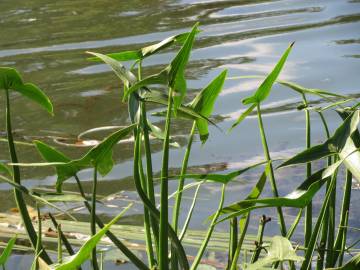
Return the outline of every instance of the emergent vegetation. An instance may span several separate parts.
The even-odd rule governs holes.
[[[12,131],[10,94],[15,91],[37,103],[52,114],[53,108],[50,99],[35,85],[23,82],[19,73],[14,68],[0,67],[0,88],[4,90],[6,105],[6,132],[11,161],[0,165],[0,179],[13,187],[16,202],[35,255],[32,269],[44,269],[60,270],[79,269],[89,258],[93,270],[103,269],[103,261],[96,247],[105,234],[119,250],[139,269],[173,269],[214,269],[203,263],[202,259],[217,224],[224,222],[229,222],[229,241],[227,269],[302,269],[360,269],[359,253],[351,259],[347,259],[352,247],[347,240],[352,180],[360,181],[360,135],[358,129],[360,112],[354,99],[317,89],[311,89],[277,79],[295,43],[290,44],[274,68],[266,77],[253,95],[243,100],[243,104],[248,106],[228,132],[236,132],[239,125],[256,109],[265,161],[225,174],[191,174],[187,172],[194,137],[198,135],[204,145],[209,135],[209,125],[217,126],[210,118],[216,100],[226,79],[241,79],[255,76],[227,78],[227,70],[223,71],[198,93],[190,103],[184,103],[187,92],[185,72],[196,36],[200,32],[196,24],[190,32],[171,37],[139,50],[108,54],[89,52],[91,61],[102,61],[109,65],[123,85],[123,101],[127,102],[131,125],[115,131],[78,159],[71,159],[52,147],[38,140],[33,143],[45,162],[41,163],[19,163]],[[96,212],[99,175],[106,176],[113,168],[113,149],[116,144],[132,135],[134,139],[133,154],[133,180],[139,197],[143,204],[144,226],[147,257],[145,261],[111,231],[111,226],[119,220],[131,205],[122,210],[106,226]],[[272,159],[263,122],[261,106],[270,94],[275,82],[301,95],[303,103],[298,109],[304,111],[306,126],[306,150],[281,163]],[[90,214],[91,237],[76,252],[61,229],[61,221],[49,214],[58,234],[58,256],[50,256],[42,242],[41,206],[46,206],[66,213],[70,219],[74,217],[54,204],[59,201],[82,201]],[[199,188],[209,182],[218,183],[222,190],[217,211],[208,218],[208,229],[195,257],[190,261],[183,244],[196,203]],[[263,216],[258,226],[258,232],[253,249],[247,252],[250,256],[240,259],[251,218],[252,211],[261,208],[277,208],[279,234],[268,241],[264,240],[264,228],[271,218]],[[56,193],[35,192],[22,185],[20,172],[21,166],[53,166],[57,172]],[[172,175],[169,171],[169,149],[173,143],[170,124],[178,118],[183,118],[192,123],[180,174]],[[228,205],[224,204],[227,184],[254,167],[263,171],[248,196]],[[304,163],[306,177],[295,190],[284,196],[279,196],[275,172],[286,166],[291,166]],[[172,61],[158,73],[143,78],[142,64],[143,60],[169,47],[182,46]],[[312,145],[310,116],[313,112],[320,116],[328,139],[322,144]],[[163,141],[161,174],[159,178],[154,176],[150,136]],[[147,116],[148,102],[167,107],[155,114],[165,118],[164,131],[152,124]],[[183,191],[190,188],[197,188],[186,220],[179,222],[181,210]],[[78,172],[86,168],[93,169],[92,193],[90,199],[85,193]],[[332,135],[329,131],[324,113],[328,109],[336,110],[343,121]],[[295,247],[291,239],[302,217],[305,212],[304,240]],[[36,203],[38,214],[37,230],[35,229],[24,200],[25,195]],[[312,209],[312,198],[324,185],[326,189],[320,212],[314,215]],[[339,166],[343,166],[346,170],[341,206],[336,205],[335,194],[340,188]],[[80,193],[70,195],[62,190],[63,183],[71,178],[75,179]],[[15,236],[9,241],[0,258],[0,263],[4,269],[16,240]],[[298,214],[292,224],[288,224],[283,214],[283,207],[297,208]],[[322,108],[310,106],[306,98],[311,95],[319,97],[331,105]],[[178,180],[178,189],[174,194],[169,195],[168,180]],[[268,179],[274,196],[267,198],[261,196]],[[322,169],[313,172],[312,163],[325,158]],[[155,181],[160,183],[160,195],[159,208],[155,199]],[[169,216],[169,197],[175,197],[172,216]],[[130,69],[123,67],[122,61],[133,61]],[[340,217],[336,223],[335,209],[340,209]],[[356,105],[345,107],[344,103],[352,103]]]

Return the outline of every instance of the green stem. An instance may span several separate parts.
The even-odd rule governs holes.
[[[329,213],[328,214],[329,218],[327,244],[327,253],[326,257],[325,268],[329,268],[333,266],[334,252],[335,233],[336,223],[335,225],[336,219],[335,221],[336,211],[336,186],[337,180],[335,177],[334,183],[335,181],[333,188],[332,186],[331,195],[328,208]]]
[[[306,206],[305,219],[305,226],[304,231],[305,239],[304,244],[305,248],[306,248],[310,239],[312,231],[312,202],[311,202]],[[308,104],[307,100],[304,94],[303,95],[303,101],[305,108],[306,133],[306,147],[308,150],[311,146],[311,130],[310,117],[310,113],[308,109],[307,111]],[[306,163],[306,178],[309,178],[311,175],[311,162],[307,162],[309,163]]]
[[[251,263],[253,263],[257,261],[260,255],[262,247],[264,231],[266,223],[270,221],[272,219],[267,218],[264,214],[260,219],[260,223],[258,228],[257,241],[257,247],[253,254],[251,259]]]
[[[321,226],[323,222],[326,211],[332,192],[331,192],[333,189],[335,185],[337,172],[335,172],[331,178],[328,192],[327,192],[323,202],[323,204],[314,227],[313,228],[313,232],[310,239],[307,250],[306,249],[305,255],[305,259],[301,266],[300,270],[306,270],[310,269],[312,261],[312,256],[315,249],[315,247],[319,233]]]
[[[37,235],[32,223],[28,212],[27,207],[22,194],[20,190],[14,189],[15,200],[24,224],[27,234],[34,249],[36,249],[37,241]],[[6,127],[8,143],[9,150],[12,163],[18,163],[18,160],[15,147],[12,133],[11,120],[10,102],[9,97],[9,93],[8,89],[5,89],[6,97]],[[20,170],[18,166],[13,165],[13,181],[18,184],[21,184]],[[52,264],[52,261],[45,250],[41,247],[42,251],[40,257],[48,264]]]
[[[151,214],[156,220],[158,223],[160,220],[160,214],[156,207],[151,203],[146,194],[142,189],[140,180],[139,176],[138,165],[137,167],[139,157],[138,152],[140,145],[140,138],[138,132],[135,139],[134,154],[134,168],[133,174],[135,187],[138,194],[140,198]],[[176,251],[179,258],[179,262],[184,270],[188,270],[189,266],[186,254],[182,245],[177,235],[172,228],[169,223],[167,223],[169,236],[172,242],[172,244],[176,246]]]
[[[61,229],[61,225],[60,223],[57,227],[58,239],[58,263],[61,264],[63,260],[62,245],[62,236],[61,238],[62,233]]]
[[[144,207],[143,209],[144,213],[144,227],[146,239],[146,247],[148,259],[149,260],[150,268],[153,268],[155,265],[154,251],[153,250],[152,239],[150,225],[150,217],[149,212],[145,206]],[[147,188],[146,181],[143,169],[142,160],[143,159],[139,158],[139,165],[140,179],[142,186],[143,190],[147,193]],[[139,147],[139,155],[141,158],[141,147]],[[137,132],[140,132],[140,128],[138,128]]]
[[[93,181],[92,200],[91,213],[90,220],[91,234],[93,237],[96,233],[96,220],[95,222],[96,216],[96,204],[97,184],[97,166],[95,166],[94,169]],[[97,260],[96,251],[96,246],[92,251],[91,262],[92,260],[92,266],[93,270],[97,270],[99,269]]]
[[[334,267],[335,264],[339,256],[343,256],[343,254],[340,254],[339,250],[343,250],[342,244],[346,242],[347,229],[348,219],[348,215],[350,207],[350,203],[352,184],[352,175],[350,171],[346,171],[346,177],[344,189],[343,198],[340,216],[340,220],[338,233],[335,241],[334,248],[335,251],[333,265],[330,267]]]
[[[236,250],[232,261],[231,270],[236,270],[237,268],[237,263],[240,253],[245,237],[249,223],[250,219],[250,214],[245,214],[247,215],[243,216],[239,222],[240,224],[241,233],[239,238]]]
[[[257,104],[257,109],[258,119],[260,130],[261,138],[266,159],[269,165],[269,177],[271,185],[272,190],[274,197],[279,197],[279,196],[275,179],[274,172],[270,155],[267,142],[264,128],[262,119],[261,112],[260,104]],[[287,233],[286,231],[286,227],[281,207],[277,207],[278,216],[280,224],[280,228],[281,234],[285,237]]]
[[[222,210],[225,196],[226,185],[223,185],[222,188],[221,194],[221,198],[219,204],[218,209],[214,217],[213,218],[209,228],[205,237],[198,252],[190,269],[192,270],[196,270],[199,264],[207,246],[210,239],[215,228],[217,219],[220,215],[221,211]]]
[[[229,246],[228,259],[228,263],[227,270],[230,267],[234,257],[236,251],[238,239],[238,222],[237,217],[233,217],[230,221],[230,233]]]
[[[149,268],[132,252],[110,231],[106,231],[106,235],[123,254],[139,269],[144,270],[149,270]],[[84,204],[87,209],[91,214],[91,206],[87,200],[86,195],[84,191],[81,183],[80,180],[77,175],[74,175],[75,180],[76,180],[79,191],[81,195],[84,199]],[[100,229],[101,229],[105,226],[104,224],[96,214],[95,216],[95,220]]]
[[[170,128],[171,118],[173,103],[173,99],[172,95],[174,89],[170,88],[168,101],[168,105],[166,118],[165,129],[165,138],[163,146],[163,156],[160,185],[160,219],[159,242],[159,265],[161,270],[166,270],[169,268],[168,261],[168,172],[169,154],[170,132]]]
[[[189,137],[188,145],[187,146],[182,165],[179,182],[176,196],[174,206],[172,220],[172,226],[175,232],[178,233],[178,222],[182,197],[182,193],[184,185],[185,179],[184,175],[186,174],[192,145],[196,127],[196,123],[194,120],[193,124]],[[177,257],[175,251],[176,250],[172,250],[171,265],[172,265],[171,269],[176,270],[177,268]]]

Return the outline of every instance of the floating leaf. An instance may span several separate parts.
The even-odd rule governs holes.
[[[261,258],[253,264],[248,264],[246,269],[251,270],[260,270],[264,269],[264,266],[272,264],[276,262],[293,261],[303,261],[305,258],[298,256],[292,246],[291,242],[287,238],[280,236],[274,236],[271,240],[269,249],[266,257]]]
[[[278,62],[272,71],[265,79],[255,93],[251,96],[243,100],[243,104],[247,105],[253,103],[258,104],[265,100],[268,96],[269,95],[273,85],[280,73],[283,67],[292,48],[294,43],[291,43]]]
[[[20,75],[16,69],[5,67],[0,67],[0,89],[10,89],[18,92],[24,96],[34,101],[47,110],[51,114],[53,114],[53,106],[49,98],[45,95],[43,91],[35,85],[30,83],[24,83]]]

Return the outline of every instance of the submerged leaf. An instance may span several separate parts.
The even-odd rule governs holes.
[[[303,261],[305,258],[298,256],[292,246],[291,242],[287,238],[280,236],[274,236],[271,240],[267,255],[263,258],[261,258],[253,264],[248,264],[246,269],[251,270],[257,270],[264,269],[264,266],[272,264],[276,262],[293,261]]]
[[[280,73],[283,67],[292,48],[294,43],[291,43],[290,45],[284,53],[274,68],[271,72],[265,79],[255,93],[251,96],[243,100],[243,104],[247,105],[253,103],[258,104],[265,100],[268,96],[269,95],[273,85]]]

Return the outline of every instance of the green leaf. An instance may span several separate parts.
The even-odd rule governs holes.
[[[343,266],[335,268],[328,268],[325,270],[358,270],[360,267],[360,253],[357,254],[345,264]]]
[[[6,165],[2,163],[0,163],[0,173],[2,173],[8,176],[12,177],[13,175],[12,169]]]
[[[339,154],[340,158],[344,158],[347,157],[343,164],[348,164],[355,173],[357,173],[356,166],[359,166],[359,163],[357,163],[360,159],[359,153],[354,151],[356,148],[352,140],[351,136],[356,130],[359,123],[360,117],[360,111],[356,111],[351,115],[346,118],[343,122],[337,129],[333,135],[327,141],[322,144],[317,145],[310,148],[298,154],[281,164],[278,168],[304,163],[310,162],[327,156],[335,154]],[[353,152],[355,153],[349,156],[348,155]]]
[[[254,108],[258,105],[254,104],[252,105],[239,116],[239,117],[229,130],[230,131],[243,121],[254,109]]]
[[[12,250],[15,244],[17,237],[18,236],[15,236],[9,240],[0,257],[0,265],[4,267],[4,266],[9,258],[12,252]]]
[[[0,67],[0,89],[10,89],[18,92],[24,96],[34,101],[44,108],[53,116],[53,106],[50,100],[40,88],[33,84],[29,83],[24,83],[20,75],[16,69],[5,67]]]
[[[280,236],[274,236],[271,240],[267,255],[263,258],[259,259],[259,260],[252,264],[248,264],[246,269],[251,270],[257,270],[264,269],[264,266],[277,262],[292,261],[303,261],[305,258],[298,256],[292,246],[291,242],[287,238]]]
[[[259,208],[278,207],[286,207],[303,208],[309,203],[310,203],[314,195],[319,191],[322,186],[329,178],[323,178],[324,169],[318,171],[312,175],[307,179],[298,187],[293,191],[284,197],[271,198],[255,199],[248,199],[237,202],[223,208],[222,214],[228,215],[218,222],[222,222],[230,218],[246,214],[251,211]]]
[[[188,179],[194,179],[198,181],[204,181],[204,180],[223,184],[227,184],[231,181],[236,177],[239,176],[249,170],[264,164],[267,162],[265,161],[252,165],[247,167],[243,169],[234,171],[227,174],[188,174],[181,176],[177,175],[168,177],[171,179],[179,179],[179,177],[182,177]]]
[[[128,70],[119,62],[108,56],[100,53],[91,52],[87,52],[87,53],[95,56],[111,67],[111,68],[124,84],[127,85],[135,83],[137,80],[134,74],[133,74]]]
[[[181,104],[186,93],[187,88],[186,84],[185,75],[185,68],[188,62],[195,38],[195,37],[198,32],[198,22],[193,27],[190,33],[187,37],[182,47],[170,64],[166,69],[168,72],[169,87],[174,90],[174,96],[173,96],[175,112]]]
[[[74,176],[79,171],[85,168],[97,166],[99,173],[103,176],[109,173],[113,166],[112,153],[112,149],[117,143],[131,132],[135,126],[134,124],[113,133],[107,137],[100,143],[91,149],[80,159],[70,160],[64,155],[58,151],[42,142],[35,142],[36,147],[45,160],[49,162],[44,166],[48,166],[52,165],[55,166],[58,176],[56,185],[57,191],[61,192],[62,183],[69,178]],[[41,166],[41,164],[30,163],[28,166]],[[21,166],[27,165],[19,163],[18,165]]]
[[[81,196],[76,194],[75,194],[53,193],[42,193],[38,196],[49,202],[82,202],[86,200]]]
[[[64,262],[60,264],[56,264],[50,265],[48,269],[55,270],[69,270],[76,269],[84,263],[90,256],[92,251],[96,246],[101,239],[110,228],[114,224],[129,210],[132,205],[133,204],[129,204],[124,210],[100,230],[97,233],[84,243],[76,254],[67,258],[64,258]]]
[[[265,100],[268,96],[269,95],[273,85],[280,73],[283,67],[292,48],[294,43],[291,43],[278,62],[270,74],[268,75],[260,86],[255,93],[251,96],[243,100],[243,104],[245,105],[253,103],[258,104]]]
[[[225,70],[222,72],[204,88],[201,92],[197,94],[193,100],[189,105],[192,108],[197,112],[206,117],[210,116],[213,110],[214,105],[217,98],[223,87],[227,74],[227,70]],[[197,119],[196,123],[202,143],[205,143],[209,135],[208,130],[208,122],[203,119]]]
[[[13,86],[18,85],[22,85],[23,83],[23,81],[20,74],[19,73],[16,69],[7,67],[0,67],[0,88],[3,89],[12,89]]]
[[[154,54],[166,48],[167,48],[175,43],[180,43],[180,44],[184,43],[187,38],[189,34],[190,33],[183,33],[173,36],[169,37],[165,39],[160,42],[142,48],[138,50],[127,51],[107,54],[107,56],[112,58],[118,61],[122,61],[141,60]],[[88,60],[97,60],[97,58],[91,58]]]
[[[52,115],[53,115],[53,106],[49,98],[45,95],[43,91],[35,85],[30,83],[24,83],[26,84],[12,86],[12,89],[20,93],[24,96],[34,101],[40,105],[44,108]]]

